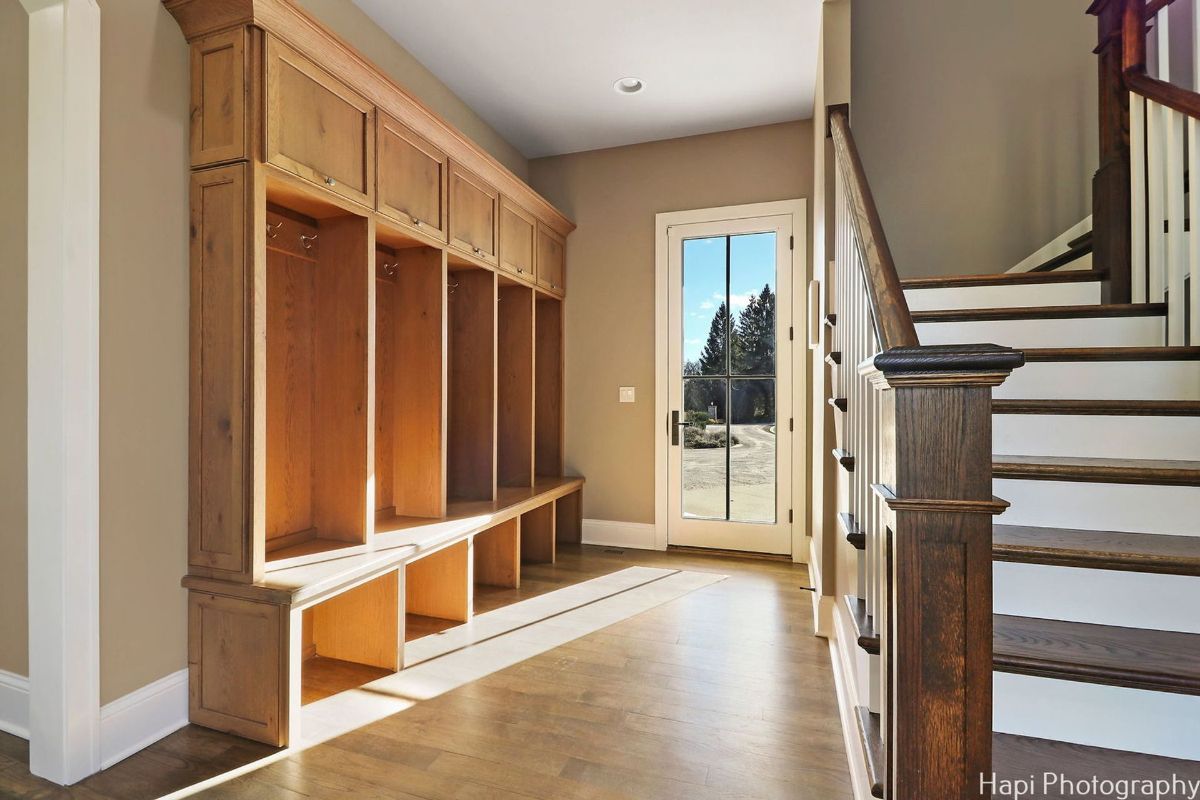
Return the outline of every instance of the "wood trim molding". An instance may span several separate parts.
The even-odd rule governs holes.
[[[207,0],[163,0],[164,6],[175,18],[188,41],[243,25],[252,25],[262,28],[310,58],[319,53],[317,60],[335,76],[391,116],[401,121],[447,154],[450,159],[464,166],[527,209],[562,236],[568,236],[575,228],[574,223],[485,150],[382,72],[358,51],[291,0],[224,0],[218,3]]]
[[[100,769],[99,556],[99,238],[100,11],[95,0],[21,0],[29,15],[28,292],[28,444],[29,698],[30,772],[65,786],[76,782]]]
[[[998,515],[1004,512],[1011,504],[1007,501],[994,496],[991,501],[969,500],[902,498],[897,497],[889,486],[882,484],[872,484],[872,491],[894,511],[910,511]]]

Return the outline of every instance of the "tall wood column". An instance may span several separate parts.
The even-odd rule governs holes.
[[[1124,80],[1122,62],[1123,56],[1122,17],[1126,0],[1095,0],[1087,11],[1098,18],[1098,109],[1099,167],[1093,178],[1093,258],[1097,268],[1108,270],[1102,285],[1102,296],[1105,303],[1131,303],[1131,176],[1129,92]]]
[[[955,800],[980,796],[980,776],[991,775],[992,719],[992,517],[1008,505],[992,497],[991,390],[1024,362],[1022,353],[992,345],[895,348],[876,356],[871,381],[883,394],[884,485],[873,487],[889,508],[886,619],[881,651],[884,667],[884,717],[889,797],[899,800]]]

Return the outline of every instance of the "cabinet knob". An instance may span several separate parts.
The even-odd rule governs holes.
[[[417,218],[413,217],[413,222],[416,227],[421,227],[423,224],[422,220],[421,220]]]
[[[325,184],[331,187],[336,185],[336,180],[329,176],[325,176],[324,180]]]
[[[482,252],[481,248],[477,247],[473,247],[473,251],[475,255],[480,255]]]

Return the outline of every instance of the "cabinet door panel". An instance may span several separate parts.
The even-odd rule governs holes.
[[[446,206],[447,158],[445,153],[405,126],[386,115],[380,115],[379,130],[378,210],[384,215],[442,241],[446,240]]]
[[[345,197],[374,207],[374,172],[375,110],[373,105],[286,45],[269,37],[267,48],[267,160],[272,163]]]
[[[450,233],[449,240],[451,245],[487,263],[495,264],[497,259],[496,234],[499,196],[496,190],[476,176],[452,162],[450,171],[449,216]]]
[[[522,208],[506,197],[502,197],[500,210],[499,251],[499,267],[529,281],[534,278],[534,254],[536,234],[536,219]]]
[[[195,167],[243,158],[246,152],[246,30],[241,28],[194,41],[191,46],[191,137],[191,165]]]
[[[565,292],[565,240],[553,230],[539,222],[538,226],[536,259],[537,281],[538,285],[560,295]]]

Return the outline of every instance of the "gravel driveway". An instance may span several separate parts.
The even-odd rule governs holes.
[[[731,433],[740,443],[729,451],[731,475],[731,518],[736,521],[775,522],[776,436],[766,424],[731,425]],[[685,449],[683,455],[683,509],[685,516],[723,519],[725,515],[726,450],[722,448]],[[722,430],[722,425],[709,425],[708,430],[716,432]]]

